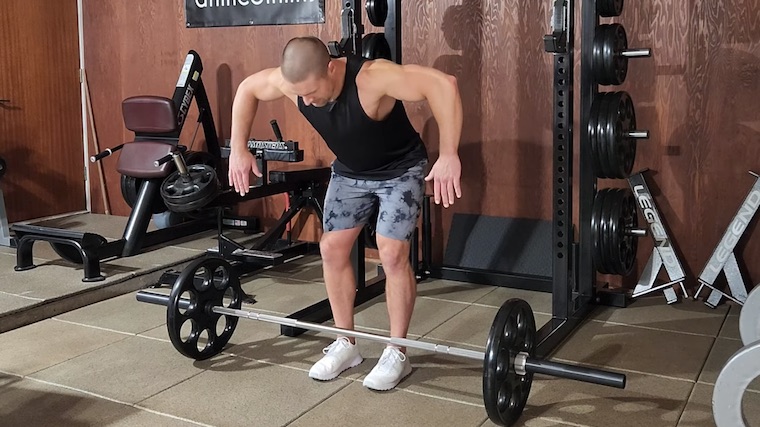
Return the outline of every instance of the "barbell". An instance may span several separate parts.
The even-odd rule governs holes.
[[[197,360],[204,360],[219,354],[230,340],[240,318],[244,318],[293,327],[358,338],[481,361],[483,365],[483,395],[486,410],[490,419],[499,425],[510,426],[520,417],[529,396],[533,374],[542,374],[624,389],[627,377],[621,374],[534,358],[536,331],[532,309],[526,301],[519,299],[508,299],[498,311],[489,331],[485,352],[404,338],[391,337],[321,325],[242,309],[244,294],[232,265],[222,258],[211,256],[193,261],[178,275],[168,296],[150,291],[139,291],[136,297],[138,301],[167,306],[167,329],[172,345],[184,356]],[[191,331],[183,337],[182,328],[189,321]],[[199,339],[205,333],[205,343]]]

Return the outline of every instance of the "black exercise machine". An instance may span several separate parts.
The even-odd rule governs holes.
[[[187,55],[172,99],[156,96],[138,96],[125,99],[122,104],[122,109],[125,126],[136,134],[134,141],[110,148],[90,158],[93,163],[120,151],[117,169],[122,175],[121,182],[122,194],[132,210],[121,239],[109,242],[103,236],[93,233],[60,229],[35,225],[17,224],[10,227],[17,241],[17,259],[16,272],[34,268],[32,250],[35,241],[47,241],[62,258],[70,262],[84,265],[84,282],[101,281],[100,262],[109,259],[136,255],[144,248],[151,247],[214,228],[214,216],[202,215],[176,225],[149,232],[147,230],[152,215],[164,212],[168,209],[161,199],[159,191],[162,181],[173,172],[173,163],[155,164],[155,160],[176,150],[191,103],[195,99],[199,112],[199,125],[203,127],[207,152],[185,152],[186,160],[211,164],[218,169],[221,163],[221,152],[209,103],[201,77],[203,66],[199,55],[191,50]]]

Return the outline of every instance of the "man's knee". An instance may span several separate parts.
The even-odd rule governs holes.
[[[378,235],[377,238],[379,256],[385,272],[392,275],[396,273],[406,272],[410,265],[409,257],[410,245],[408,241],[403,241],[389,238]]]
[[[350,230],[337,231],[327,232],[323,234],[320,240],[320,253],[323,263],[334,264],[349,261],[349,257],[356,235],[351,238],[354,233]]]

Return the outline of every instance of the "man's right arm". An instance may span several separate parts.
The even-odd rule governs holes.
[[[248,149],[247,144],[250,132],[258,106],[259,101],[267,101],[279,99],[284,96],[277,83],[279,70],[273,68],[263,70],[248,77],[239,85],[233,102],[232,115],[229,169],[229,182],[234,187],[235,191],[243,195],[248,191],[251,173],[261,176],[253,156]]]

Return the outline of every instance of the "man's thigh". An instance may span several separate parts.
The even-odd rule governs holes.
[[[426,163],[422,163],[408,170],[404,175],[384,182],[384,186],[376,192],[379,202],[379,208],[376,227],[377,234],[393,239],[407,241],[412,238],[419,216],[424,195],[425,185],[424,179]]]
[[[377,199],[373,188],[367,188],[367,181],[344,177],[333,172],[325,197],[323,221],[323,229],[326,232],[350,229],[366,225],[377,206]]]

